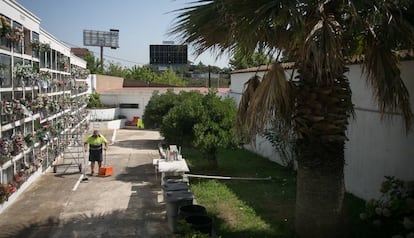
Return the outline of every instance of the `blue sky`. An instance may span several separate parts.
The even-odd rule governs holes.
[[[186,3],[192,0],[72,0],[68,1],[54,0],[17,0],[21,5],[33,13],[41,19],[41,27],[59,39],[67,43],[73,47],[84,47],[94,52],[95,58],[100,56],[100,47],[87,47],[83,46],[83,30],[88,30],[109,31],[109,29],[119,29],[119,48],[115,50],[108,48],[104,48],[104,60],[108,60],[129,67],[133,65],[139,65],[148,64],[149,60],[149,44],[162,44],[163,41],[170,40],[179,43],[177,39],[167,34],[173,24],[177,13],[172,11],[188,6]],[[206,52],[197,57],[194,55],[191,47],[189,47],[189,59],[197,65],[200,61],[206,65],[213,65],[221,67],[228,67],[228,56],[224,55],[217,59],[217,55],[211,52]]]

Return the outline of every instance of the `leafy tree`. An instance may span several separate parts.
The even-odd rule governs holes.
[[[92,75],[93,74],[102,73],[102,71],[100,67],[100,60],[95,58],[93,54],[94,53],[88,52],[89,53],[84,56],[84,59],[87,63],[87,69],[89,69]]]
[[[214,167],[218,167],[216,154],[219,148],[226,148],[235,146],[237,142],[236,138],[235,126],[236,114],[237,110],[236,105],[233,99],[229,98],[222,99],[215,94],[215,92],[210,91],[203,99],[203,106],[204,108],[202,117],[200,122],[194,125],[194,145],[201,150],[204,155]]]
[[[153,73],[149,67],[145,66],[140,67],[135,65],[129,69],[128,70],[128,74],[127,72],[126,78],[140,80],[149,81],[153,81],[156,76],[156,75],[154,72]]]
[[[218,166],[216,156],[218,148],[225,148],[237,145],[235,132],[236,106],[232,98],[221,99],[214,91],[210,91],[206,96],[196,91],[187,92],[183,91],[178,94],[174,94],[171,90],[164,94],[154,94],[145,108],[144,123],[152,127],[160,125],[160,131],[166,141],[183,145],[192,146],[199,148],[210,162],[212,166]]]
[[[203,95],[198,92],[195,91],[191,92],[181,92],[178,96],[177,104],[171,109],[163,119],[163,123],[161,128],[161,132],[167,141],[174,141],[186,145],[192,145],[199,149],[214,168],[218,166],[216,155],[219,148],[227,148],[237,144],[235,133],[236,105],[233,100],[229,98],[223,99],[216,95],[216,92],[210,91],[207,95]]]
[[[128,70],[123,67],[119,64],[113,63],[115,62],[110,62],[106,70],[105,69],[105,74],[108,75],[112,76],[121,77],[123,78],[127,75],[128,71]]]
[[[414,32],[412,23],[407,18],[412,12],[412,0],[381,1],[357,0],[340,1],[336,0],[320,1],[302,0],[298,1],[282,0],[271,1],[265,0],[248,1],[232,0],[200,0],[185,8],[181,9],[171,33],[179,35],[184,43],[193,44],[198,53],[214,48],[220,52],[241,48],[248,55],[252,55],[259,46],[272,52],[284,52],[288,58],[294,60],[297,79],[287,78],[278,58],[262,80],[253,79],[249,81],[239,107],[238,125],[252,138],[258,133],[262,133],[271,128],[284,139],[294,134],[298,165],[295,224],[297,235],[302,238],[311,237],[337,237],[341,235],[344,194],[344,146],[348,121],[353,112],[350,86],[347,76],[346,59],[353,56],[364,56],[363,67],[378,103],[380,112],[384,115],[386,111],[401,112],[407,131],[411,129],[413,116],[410,106],[409,94],[401,78],[398,58],[394,51],[399,49],[410,48],[414,45]]]
[[[170,67],[165,71],[160,75],[161,76],[155,78],[154,81],[155,82],[170,85],[181,86],[185,86],[186,84],[186,83],[181,77],[177,76],[174,70]]]
[[[236,48],[232,58],[230,59],[229,63],[233,69],[242,69],[261,66],[262,65],[267,65],[271,63],[272,61],[272,56],[268,56],[263,49],[256,50],[251,54],[246,53],[248,52],[244,52],[242,48]]]
[[[210,69],[210,73],[222,73],[223,77],[227,76],[230,70],[229,68],[224,68],[222,69],[216,66],[206,66],[200,62],[198,65],[189,65],[169,67],[167,71],[159,71],[157,66],[149,65],[139,66],[135,65],[129,68],[125,67],[118,63],[114,62],[109,62],[109,64],[105,64],[103,70],[100,66],[100,60],[94,57],[93,53],[89,52],[84,58],[87,63],[87,68],[90,70],[91,74],[100,74],[121,77],[127,79],[132,79],[171,85],[178,86],[186,86],[190,84],[192,86],[205,86],[205,83],[196,82],[195,80],[191,81],[191,73],[208,73]],[[229,84],[223,82],[222,86]],[[228,83],[228,80],[224,81]]]
[[[176,95],[173,91],[169,90],[163,94],[159,94],[159,92],[154,92],[152,96],[146,106],[144,112],[143,119],[144,125],[148,128],[158,128],[162,125],[163,117],[167,114],[169,110],[175,106],[177,99]]]
[[[173,142],[184,145],[191,145],[194,138],[194,133],[193,129],[194,125],[198,124],[202,119],[205,108],[204,108],[202,103],[203,95],[195,91],[187,92],[181,91],[176,97],[176,104],[168,112],[164,117],[160,131],[161,133],[167,141]]]

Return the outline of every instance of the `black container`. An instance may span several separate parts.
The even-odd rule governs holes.
[[[168,225],[172,232],[177,232],[178,218],[178,211],[181,206],[184,206],[193,204],[193,201],[194,197],[192,193],[188,191],[169,191],[171,192],[166,192],[166,200],[165,198],[166,204],[166,205]]]
[[[167,198],[167,193],[179,191],[188,191],[189,189],[189,187],[187,183],[179,182],[177,183],[167,183],[163,185],[162,185],[164,200],[165,202]]]
[[[213,221],[212,220],[209,216],[203,215],[194,215],[190,216],[187,216],[185,219],[186,222],[191,225],[191,227],[195,230],[199,231],[204,234],[207,234],[211,236],[212,232]]]
[[[184,219],[188,216],[197,215],[207,215],[206,208],[200,205],[193,204],[191,205],[185,205],[180,207],[179,209],[178,216],[179,214],[179,219]]]

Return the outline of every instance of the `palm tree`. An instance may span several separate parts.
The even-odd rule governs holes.
[[[349,82],[346,76],[348,59],[355,57],[362,59],[363,67],[369,83],[372,87],[381,113],[386,116],[388,111],[399,112],[404,119],[406,131],[410,130],[413,116],[409,102],[409,94],[400,76],[399,59],[394,50],[412,48],[414,44],[413,25],[407,19],[411,0],[380,1],[368,0],[327,0],[323,1],[301,0],[199,0],[178,11],[176,22],[170,32],[181,38],[183,43],[193,44],[199,54],[209,49],[220,53],[240,48],[250,54],[259,48],[278,53],[275,61],[261,81],[255,77],[249,82],[239,107],[238,118],[239,126],[246,129],[247,134],[252,138],[258,133],[263,133],[270,128],[282,138],[286,138],[293,133],[295,140],[298,165],[295,224],[298,237],[339,237],[344,197],[344,146],[348,121],[353,114],[353,107]],[[288,56],[294,63],[296,77],[287,77],[279,61],[281,55]]]

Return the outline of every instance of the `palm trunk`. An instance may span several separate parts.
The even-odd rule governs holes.
[[[341,237],[342,220],[344,193],[344,142],[346,138],[345,134],[349,117],[352,112],[351,91],[349,87],[349,81],[340,74],[335,80],[326,82],[313,80],[310,72],[301,71],[301,75],[311,76],[310,78],[302,78],[297,84],[297,105],[294,121],[297,134],[298,171],[297,178],[296,212],[295,216],[296,232],[299,238],[316,237]]]
[[[339,144],[323,145],[316,143],[298,146],[298,153],[304,152],[309,155],[309,150],[323,151],[319,149],[325,148],[323,155],[311,153],[314,158],[304,158],[298,161],[297,187],[296,204],[296,211],[295,218],[297,235],[301,238],[314,237],[322,237],[326,238],[333,237],[341,237],[342,220],[344,192],[344,177],[343,170],[344,166],[343,153],[343,145]],[[327,154],[326,147],[330,149]]]

